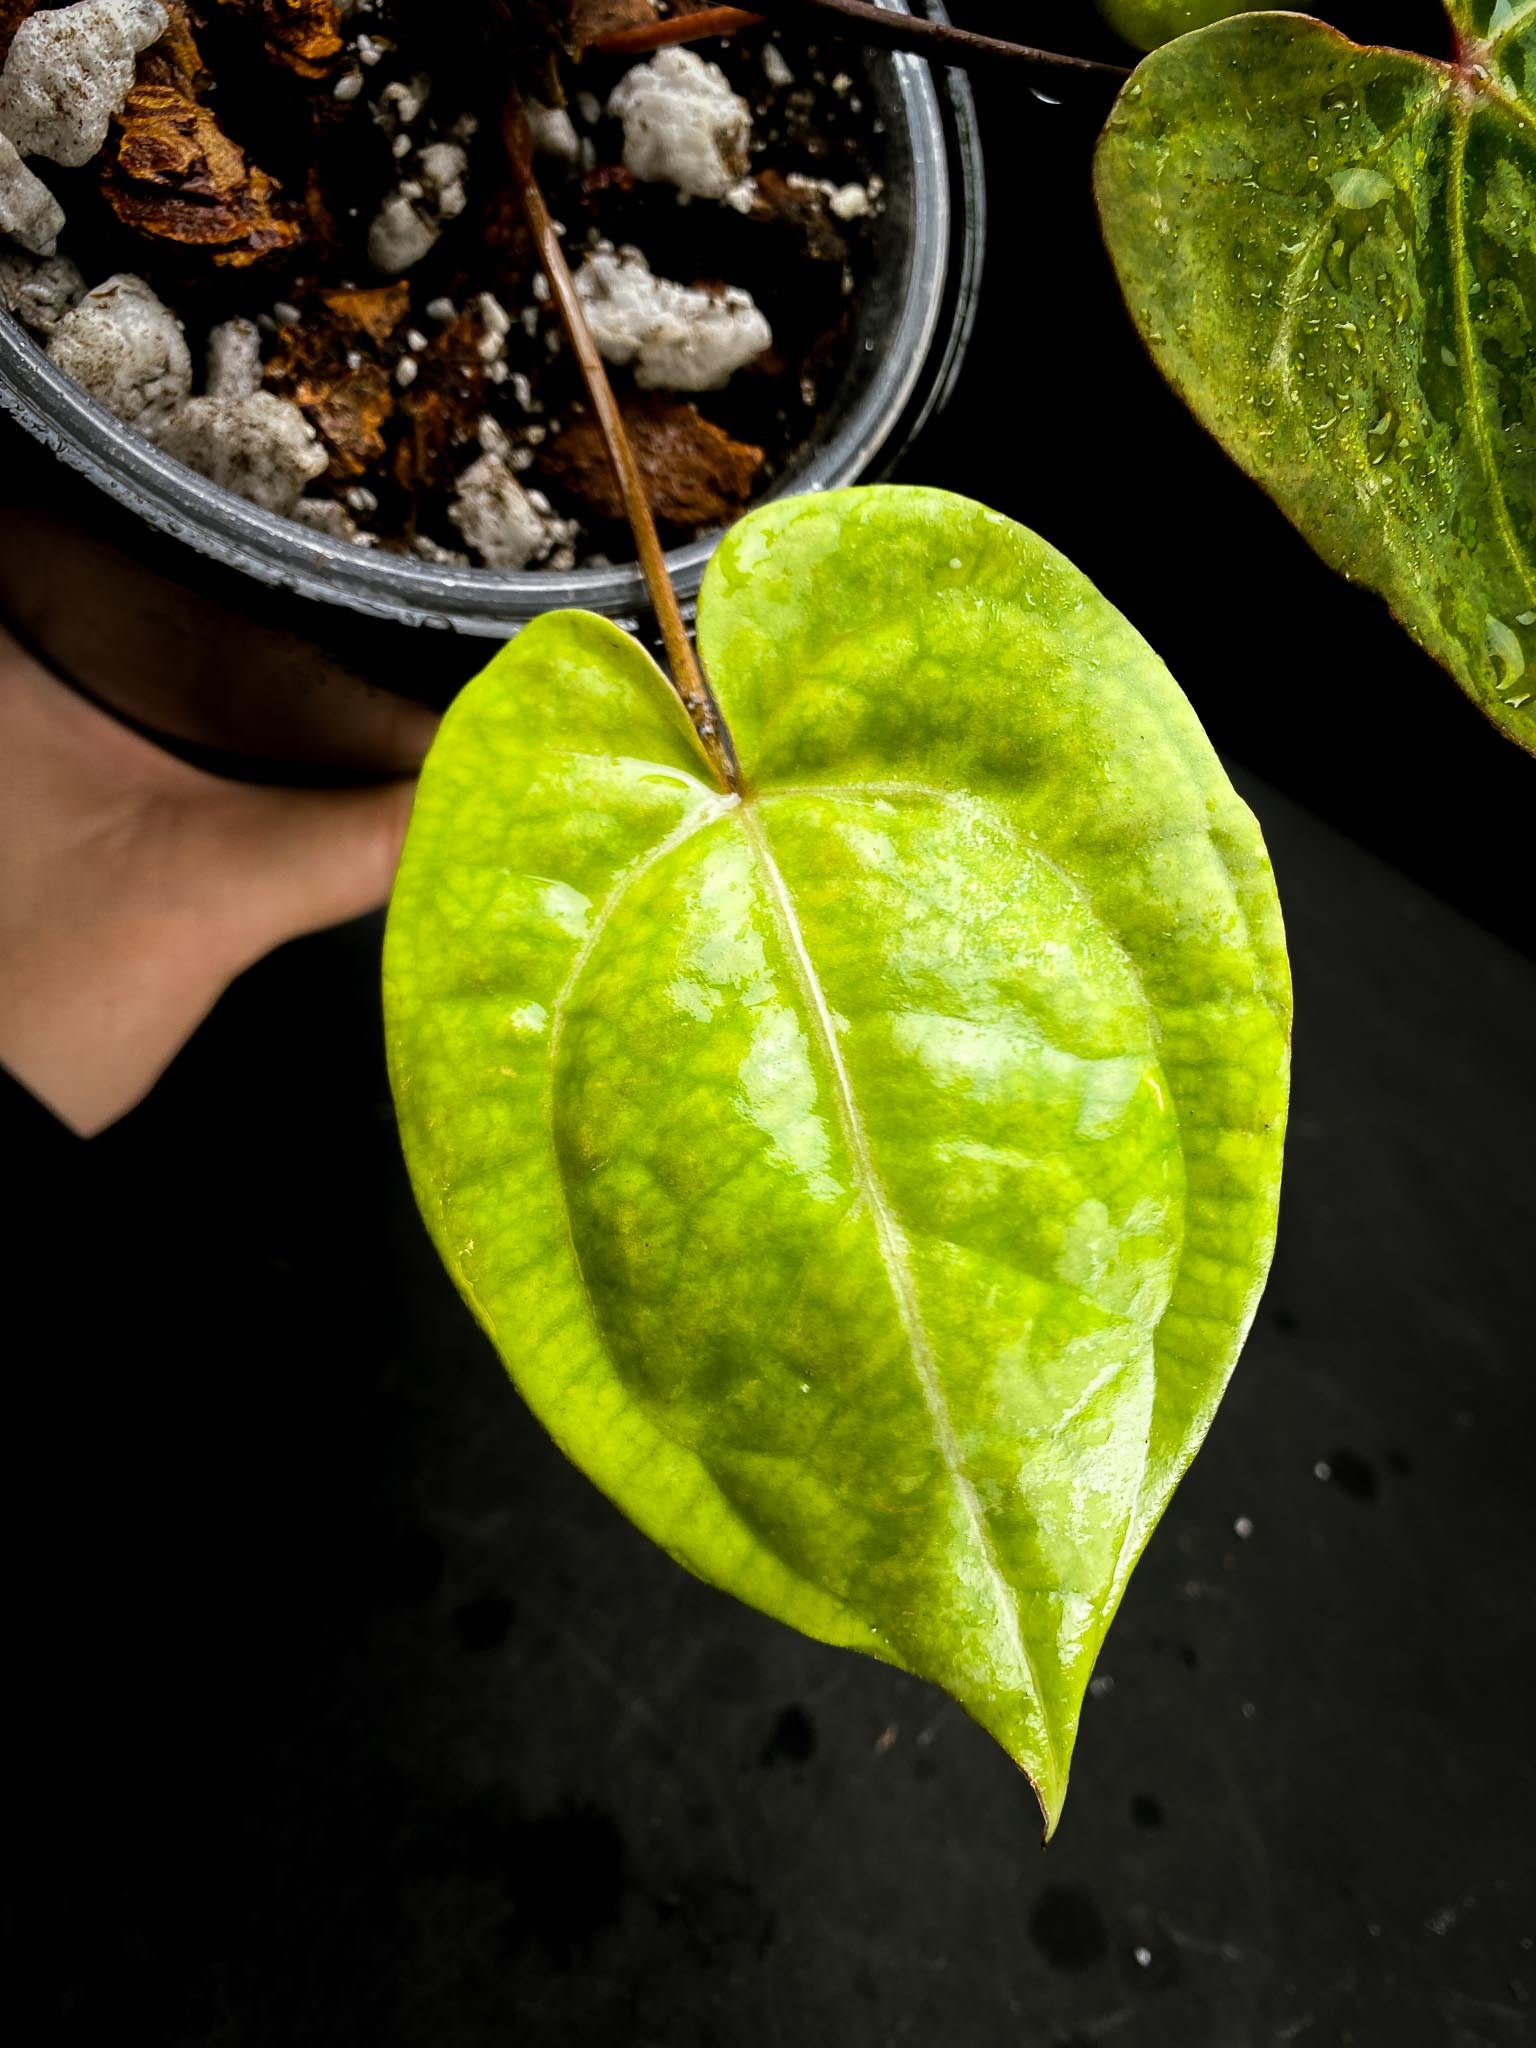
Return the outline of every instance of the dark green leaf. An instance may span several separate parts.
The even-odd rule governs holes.
[[[1407,628],[1519,744],[1536,750],[1536,109],[1536,0],[1480,0],[1456,10],[1462,52],[1453,65],[1357,45],[1298,15],[1243,16],[1176,43],[1145,61],[1122,96],[1100,145],[1096,180],[1102,219],[1130,308],[1161,368],[1195,412],[1333,566],[1381,593]]]
[[[876,489],[770,505],[732,530],[707,576],[700,647],[744,766],[743,797],[712,788],[665,680],[633,640],[590,615],[552,614],[527,629],[453,707],[426,767],[390,917],[385,987],[393,1082],[411,1173],[440,1251],[527,1398],[563,1449],[654,1539],[702,1577],[823,1640],[871,1652],[945,1685],[1021,1762],[1055,1825],[1085,1683],[1134,1561],[1210,1420],[1255,1305],[1271,1249],[1286,1093],[1289,991],[1278,910],[1262,842],[1178,690],[1152,652],[1070,565],[1012,522],[941,492]]]

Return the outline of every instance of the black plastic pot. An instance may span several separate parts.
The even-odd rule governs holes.
[[[500,643],[541,610],[577,604],[632,623],[644,605],[635,567],[513,574],[445,567],[351,547],[259,510],[181,467],[106,413],[59,372],[14,320],[0,312],[0,614],[50,667],[136,724],[241,774],[399,774],[419,762],[439,709]],[[885,130],[887,203],[877,272],[860,305],[853,361],[812,449],[779,483],[783,494],[835,487],[887,471],[949,395],[971,333],[984,234],[984,189],[970,88],[910,57],[870,51],[867,64]],[[681,595],[693,597],[714,542],[706,537],[668,557]]]

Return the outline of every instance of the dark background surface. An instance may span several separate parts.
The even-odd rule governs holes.
[[[1298,988],[1297,1094],[1280,1255],[1261,1319],[1216,1430],[1136,1576],[1088,1706],[1062,1835],[1042,1856],[1031,1795],[1003,1756],[935,1693],[872,1664],[811,1645],[696,1585],[630,1531],[541,1438],[439,1272],[404,1185],[379,1053],[374,923],[293,946],[245,978],[141,1111],[85,1147],[13,1090],[0,1103],[12,1192],[11,1642],[7,2003],[24,2041],[168,2043],[168,2048],[544,2048],[928,2048],[1507,2047],[1536,2040],[1531,1485],[1536,966],[1257,784],[1293,936]],[[1396,632],[1377,603],[1336,583],[1168,400],[1120,321],[1085,199],[1097,90],[1052,109],[984,81],[996,222],[990,290],[964,399],[909,472],[987,497],[1072,553],[1169,658],[1222,746],[1528,950],[1524,831],[1535,773]],[[971,7],[994,16],[1089,47],[1083,8]],[[1387,694],[1392,722],[1369,731],[1350,712]]]
[[[1256,791],[1292,926],[1300,1016],[1294,1130],[1276,1274],[1222,1415],[1133,1581],[1088,1702],[1062,1831],[1042,1854],[1032,1795],[1002,1752],[929,1688],[810,1643],[692,1582],[630,1529],[542,1438],[453,1294],[417,1221],[398,1156],[378,1044],[376,924],[290,947],[238,984],[150,1102],[102,1139],[80,1146],[17,1093],[0,1103],[14,1192],[12,1389],[9,1642],[12,1940],[6,1999],[21,2040],[211,2048],[822,2048],[1084,2048],[1510,2048],[1536,2039],[1531,1469],[1536,1115],[1527,1044],[1536,969],[1262,788]]]

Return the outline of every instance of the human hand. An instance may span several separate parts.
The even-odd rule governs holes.
[[[0,628],[0,1062],[80,1135],[96,1134],[139,1102],[231,981],[276,945],[379,907],[391,888],[414,788],[410,783],[346,790],[279,789],[232,782],[195,768],[124,726],[51,676]]]

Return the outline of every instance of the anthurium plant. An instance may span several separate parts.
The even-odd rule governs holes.
[[[528,213],[626,497],[672,672],[605,620],[557,612],[529,627],[452,707],[425,769],[390,916],[384,973],[389,1056],[405,1151],[427,1225],[465,1298],[554,1440],[642,1530],[697,1575],[825,1642],[866,1652],[944,1686],[1019,1762],[1056,1827],[1088,1675],[1135,1562],[1210,1423],[1252,1317],[1273,1245],[1287,1095],[1290,995],[1280,915],[1264,847],[1173,679],[1129,624],[1049,545],[998,513],[939,491],[878,487],[762,507],[726,535],[704,582],[693,652],[537,179],[514,97],[506,132]],[[1131,314],[1175,389],[1333,565],[1370,586],[1511,738],[1536,746],[1536,102],[1536,0],[1451,0],[1448,56],[1361,48],[1319,21],[1198,0],[1102,0],[1106,18],[1149,57],[1126,76],[1097,153],[1099,213]],[[878,32],[945,61],[1105,66],[887,15]],[[798,10],[867,21],[864,0],[760,0],[756,17]],[[623,36],[684,41],[689,22],[663,19]]]

